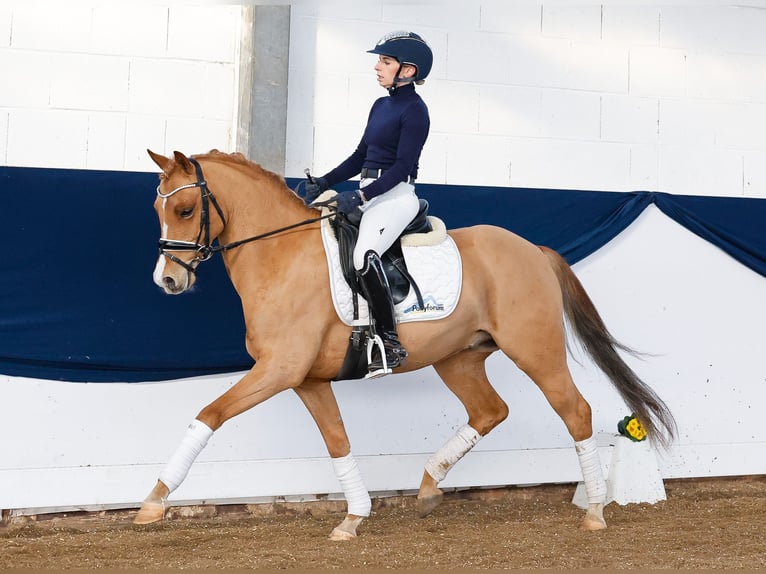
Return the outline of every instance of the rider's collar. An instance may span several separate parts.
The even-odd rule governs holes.
[[[394,84],[387,90],[391,96],[395,96],[400,94],[409,92],[414,91],[414,81],[406,79],[402,80],[403,79],[396,78]],[[403,82],[407,82],[402,85],[397,85]]]

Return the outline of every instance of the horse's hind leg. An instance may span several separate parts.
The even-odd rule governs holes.
[[[446,385],[464,405],[468,415],[468,422],[436,452],[427,460],[418,495],[419,511],[422,517],[427,516],[442,502],[443,494],[438,485],[446,476],[450,469],[484,436],[504,420],[508,414],[508,407],[489,382],[486,375],[484,362],[490,353],[475,351],[465,351],[434,364],[434,368]]]
[[[343,521],[330,534],[330,540],[350,540],[357,536],[356,530],[365,517],[369,516],[371,508],[371,500],[353,456],[350,451],[350,444],[334,394],[328,381],[311,380],[294,389],[316,422],[332,460],[333,467],[347,502],[347,514]]]
[[[592,430],[591,408],[574,384],[571,374],[566,363],[566,350],[563,332],[559,322],[551,322],[551,327],[546,334],[541,327],[535,335],[529,333],[520,349],[518,345],[513,355],[507,353],[526,374],[537,384],[552,407],[561,418],[575,442],[575,446],[582,471],[589,503],[589,507],[581,525],[586,530],[597,530],[606,528],[603,512],[606,496],[606,483],[603,476],[595,440]],[[524,360],[531,356],[535,360]]]

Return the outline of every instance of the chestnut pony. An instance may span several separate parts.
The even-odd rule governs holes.
[[[168,494],[182,481],[210,434],[228,420],[286,389],[294,390],[312,415],[326,444],[348,504],[348,514],[330,536],[335,539],[355,538],[357,525],[369,514],[369,496],[350,452],[350,444],[330,382],[343,364],[351,328],[340,321],[333,306],[317,208],[307,207],[279,176],[236,154],[213,152],[188,158],[178,151],[170,158],[148,151],[161,170],[155,205],[163,234],[153,280],[168,294],[180,294],[194,285],[197,265],[220,250],[228,273],[242,301],[246,330],[246,347],[256,364],[238,382],[201,411],[134,520],[142,525],[163,519]],[[431,366],[467,409],[467,423],[425,466],[418,497],[421,516],[430,513],[443,498],[437,482],[473,445],[505,419],[509,409],[487,378],[484,360],[499,349],[536,383],[575,441],[590,503],[580,526],[592,530],[604,528],[605,485],[592,436],[591,408],[574,385],[567,363],[564,316],[592,359],[605,373],[652,438],[666,445],[673,437],[676,425],[666,405],[623,361],[617,351],[631,351],[613,339],[578,279],[563,258],[552,249],[536,246],[509,231],[495,226],[482,225],[448,231],[462,253],[463,287],[455,312],[441,320],[403,323],[398,330],[410,356],[398,373]],[[285,325],[301,325],[301,345],[294,345],[294,331]],[[313,296],[288,296],[292,288]]]

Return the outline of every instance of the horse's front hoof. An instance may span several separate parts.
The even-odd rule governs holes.
[[[347,516],[340,525],[334,528],[329,537],[330,540],[335,541],[349,541],[357,538],[356,530],[359,525],[363,521],[363,517],[358,517],[350,518]]]
[[[427,517],[430,513],[442,503],[443,499],[443,494],[440,490],[437,494],[430,495],[418,498],[418,511],[421,518]]]
[[[358,536],[354,533],[352,533],[342,530],[338,527],[334,528],[329,537],[329,540],[336,541],[346,541],[355,539]]]
[[[164,502],[144,501],[133,522],[136,525],[144,525],[162,521],[164,518],[166,508]]]
[[[590,504],[585,516],[580,527],[582,530],[595,531],[606,529],[607,525],[603,516],[603,504]]]

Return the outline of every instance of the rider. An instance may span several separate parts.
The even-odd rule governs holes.
[[[429,132],[430,122],[427,106],[415,91],[415,84],[421,85],[432,68],[433,58],[431,49],[421,36],[411,31],[396,31],[383,36],[369,53],[379,55],[375,68],[379,85],[388,90],[388,95],[376,100],[372,106],[362,138],[356,149],[346,160],[323,176],[306,183],[306,202],[310,203],[323,191],[361,173],[360,189],[341,192],[336,196],[338,212],[348,213],[358,207],[363,213],[353,257],[354,266],[376,327],[376,331],[383,341],[386,363],[390,369],[403,365],[408,355],[398,339],[393,300],[380,257],[393,243],[418,212],[419,202],[413,185],[418,171],[418,161]],[[371,376],[385,367],[380,353],[376,351],[369,368]]]

